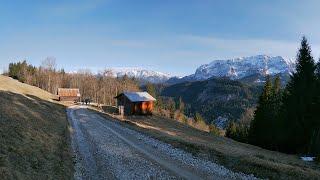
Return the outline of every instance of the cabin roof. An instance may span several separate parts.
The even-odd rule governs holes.
[[[80,93],[79,89],[71,88],[58,88],[57,95],[61,97],[80,97]]]
[[[116,98],[120,97],[120,96],[124,95],[132,102],[138,102],[151,101],[155,101],[157,100],[148,93],[146,92],[125,92],[123,93],[122,93],[115,97]]]

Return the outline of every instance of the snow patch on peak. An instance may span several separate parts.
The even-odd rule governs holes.
[[[285,59],[280,56],[256,55],[257,56],[242,57],[230,59],[222,60],[215,60],[208,64],[201,65],[196,71],[194,75],[193,75],[196,80],[202,80],[207,79],[213,77],[229,77],[233,79],[238,79],[249,76],[254,74],[269,75],[273,75],[281,73],[288,73],[292,72],[294,68],[294,64],[291,60]]]
[[[134,67],[125,67],[123,68],[112,68],[106,69],[104,73],[106,76],[119,77],[127,76],[129,77],[138,79],[144,81],[154,83],[161,83],[167,81],[171,76],[168,74],[156,71],[143,69],[142,68]]]

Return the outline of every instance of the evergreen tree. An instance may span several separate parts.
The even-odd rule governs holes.
[[[311,49],[305,37],[303,37],[301,42],[301,46],[298,52],[297,57],[297,61],[296,70],[293,74],[285,89],[283,100],[283,105],[281,109],[281,128],[280,126],[282,132],[280,138],[281,149],[286,152],[295,153],[309,153],[312,142],[312,138],[313,134],[317,131],[316,122],[319,118],[317,113],[313,110],[314,108],[314,101],[316,97],[316,87],[317,81],[315,73],[316,67],[314,60],[311,54]]]
[[[248,143],[248,127],[244,125],[239,123],[231,122],[228,126],[226,130],[226,137],[228,137],[240,142],[247,143]]]
[[[146,86],[147,92],[152,96],[156,98],[157,97],[156,94],[156,89],[154,85],[154,84],[151,83],[147,83]]]
[[[152,96],[158,100],[155,102],[155,104],[156,108],[160,109],[162,105],[162,101],[158,99],[161,99],[157,97],[157,93],[156,90],[155,85],[151,83],[147,83],[146,85],[146,89],[148,93]]]
[[[171,119],[174,119],[175,109],[176,111],[176,106],[175,101],[171,98],[169,98],[167,102],[166,101],[169,112],[169,115]]]
[[[269,110],[270,117],[268,126],[265,128],[268,128],[268,148],[274,150],[278,150],[279,145],[278,144],[278,138],[281,133],[282,133],[280,129],[279,130],[280,123],[279,118],[280,108],[282,104],[282,99],[281,82],[279,74],[275,79],[273,85],[271,98],[269,102],[270,104],[270,112]]]
[[[155,105],[156,105],[158,109],[163,109],[164,107],[164,105],[162,97],[158,96],[160,97],[157,97],[157,100]]]
[[[274,95],[279,95],[281,88],[281,82],[280,77],[281,76],[277,75],[274,81],[273,92]]]
[[[319,58],[317,65],[316,70],[317,86],[316,84],[315,97],[313,107],[313,113],[315,120],[315,127],[316,127],[313,134],[312,133],[311,146],[311,151],[312,153],[318,156],[318,160],[320,163],[320,118],[317,118],[316,116],[320,111],[320,60]]]
[[[234,139],[234,138],[236,135],[236,124],[234,122],[230,122],[226,129],[226,135],[225,133],[226,137]]]
[[[267,132],[272,130],[268,128],[270,118],[271,120],[270,111],[271,111],[270,106],[270,100],[272,97],[272,83],[269,76],[266,79],[266,81],[264,86],[262,95],[259,98],[258,105],[254,115],[254,118],[251,123],[249,133],[249,142],[252,144],[264,147],[267,147],[268,139],[269,133]]]
[[[185,110],[185,105],[181,97],[179,99],[179,109],[180,113],[182,113],[183,114]]]
[[[320,81],[320,57],[316,66],[316,72],[317,80]]]

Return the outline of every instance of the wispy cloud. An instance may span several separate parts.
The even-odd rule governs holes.
[[[291,41],[287,41],[266,39],[228,39],[212,37],[204,36],[184,35],[179,38],[186,43],[190,44],[194,44],[200,48],[198,49],[207,49],[212,52],[212,55],[217,58],[224,58],[238,56],[248,56],[258,54],[278,55],[283,56],[287,58],[294,58],[298,49],[299,45],[299,38],[296,42]],[[320,44],[311,44],[312,46],[314,56],[317,57],[320,55]]]

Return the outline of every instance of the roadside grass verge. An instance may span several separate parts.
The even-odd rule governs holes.
[[[320,165],[316,163],[305,162],[301,161],[297,155],[289,155],[278,152],[266,150],[255,146],[234,141],[234,140],[204,132],[170,119],[156,116],[131,116],[119,121],[125,126],[138,131],[172,145],[174,147],[179,148],[191,153],[196,156],[213,161],[237,172],[242,172],[248,174],[253,174],[257,177],[261,178],[276,179],[320,179]],[[112,118],[117,121],[120,120],[105,113],[98,112],[103,116],[109,119]]]
[[[73,170],[72,155],[70,149],[70,145],[68,127],[68,123],[65,111],[65,106],[50,102],[33,95],[27,95],[19,94],[7,91],[0,91],[0,175],[0,179],[72,179],[73,175]]]

